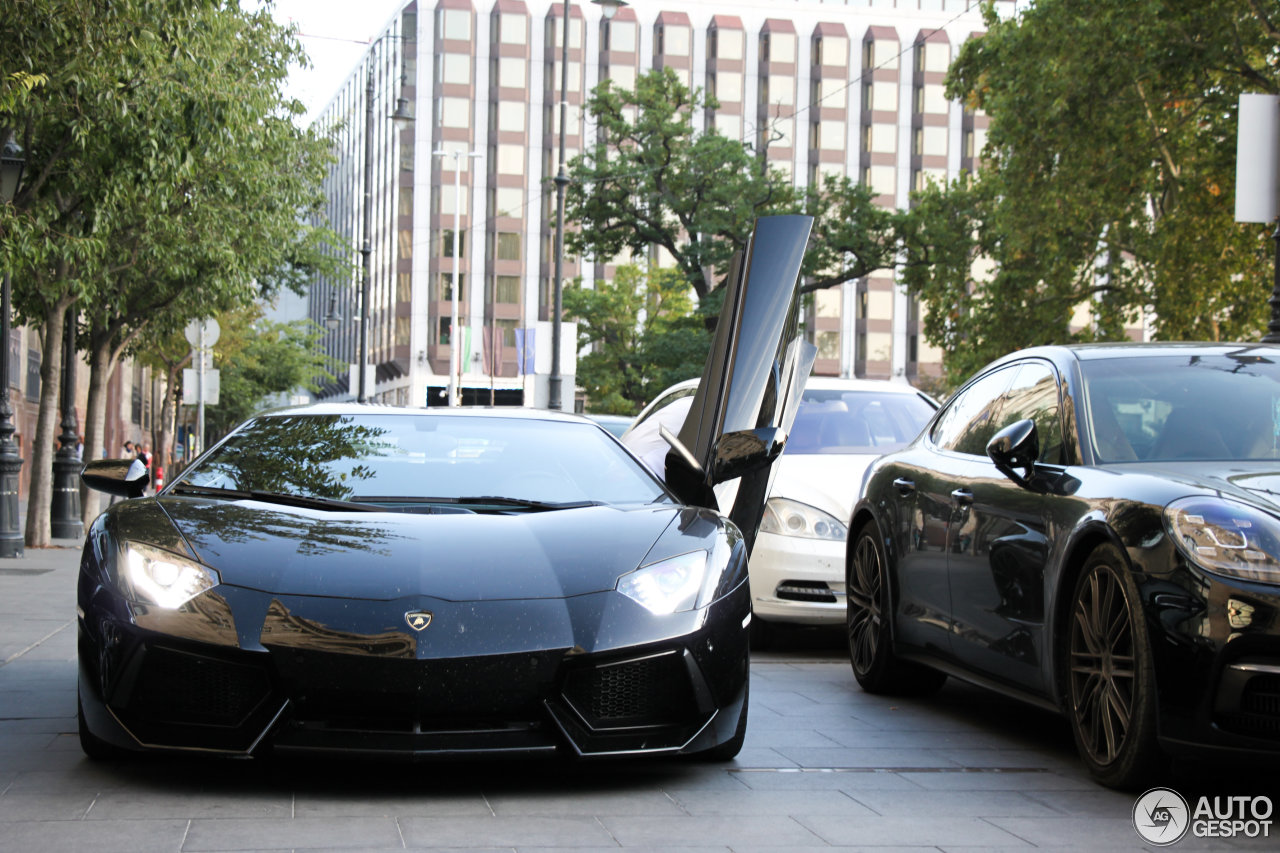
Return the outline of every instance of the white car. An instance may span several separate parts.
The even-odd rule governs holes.
[[[846,528],[866,467],[879,455],[902,447],[915,437],[937,407],[933,400],[905,382],[819,377],[809,377],[785,450],[779,461],[749,567],[753,612],[752,632],[757,641],[766,641],[770,623],[843,626],[845,618],[845,553]],[[649,419],[679,399],[694,394],[698,380],[689,380],[668,388],[643,409],[622,440],[652,465],[656,429]]]

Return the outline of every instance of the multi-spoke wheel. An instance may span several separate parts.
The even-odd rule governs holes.
[[[946,679],[945,674],[929,668],[897,658],[892,651],[891,614],[887,569],[875,522],[870,520],[859,529],[849,554],[846,570],[846,625],[851,664],[857,681],[864,690],[873,693],[907,693],[922,694],[936,691]]]
[[[1155,738],[1155,691],[1150,646],[1137,602],[1137,590],[1123,555],[1114,546],[1101,546],[1090,555],[1076,583],[1072,601],[1066,660],[1072,730],[1080,755],[1095,778],[1107,786],[1125,788],[1140,785],[1162,759]]]

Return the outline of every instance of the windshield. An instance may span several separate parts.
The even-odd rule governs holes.
[[[605,433],[592,424],[518,418],[445,416],[421,414],[319,415],[266,416],[250,421],[178,480],[192,486],[354,501],[394,502],[430,498],[446,501],[480,497],[500,497],[546,503],[649,503],[666,497],[659,483]]]
[[[833,389],[805,389],[784,454],[880,454],[901,448],[914,439],[934,412],[934,407],[917,394],[890,393]]]
[[[1087,400],[1087,433],[1098,462],[1193,460],[1255,460],[1280,458],[1280,367],[1271,359],[1242,350],[1231,354],[1168,355],[1084,360],[1081,364]]]

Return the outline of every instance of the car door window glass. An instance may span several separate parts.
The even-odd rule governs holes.
[[[1021,365],[1003,399],[995,418],[998,430],[1024,419],[1032,419],[1036,424],[1039,447],[1038,461],[1053,464],[1061,463],[1063,444],[1058,402],[1059,396],[1056,372],[1046,361],[1028,361]]]
[[[980,378],[963,390],[948,403],[929,436],[942,449],[963,453],[984,456],[987,443],[997,430],[995,416],[1004,394],[1016,372],[1017,367],[1005,367]]]

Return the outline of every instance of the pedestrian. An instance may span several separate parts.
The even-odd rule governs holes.
[[[75,447],[76,458],[79,460],[83,460],[83,454],[84,440],[83,435],[78,435]]]
[[[136,455],[132,441],[126,440],[124,443],[124,454],[125,458],[134,458]]]

